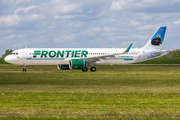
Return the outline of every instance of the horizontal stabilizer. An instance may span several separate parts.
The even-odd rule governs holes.
[[[153,52],[153,55],[156,55],[154,56],[165,53],[172,52],[172,49],[171,51],[167,51],[157,52]]]

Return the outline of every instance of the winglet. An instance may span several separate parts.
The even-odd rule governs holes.
[[[124,53],[125,53],[129,52],[131,48],[133,43],[131,43],[129,47],[126,49]]]

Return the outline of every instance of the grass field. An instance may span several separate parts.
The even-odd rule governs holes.
[[[97,72],[83,72],[79,70],[73,71],[58,71],[56,66],[27,66],[27,72],[23,74],[22,70],[23,66],[1,65],[0,68],[0,119],[20,119],[24,120],[29,119],[29,120],[34,119],[86,119],[147,119],[180,119],[180,66],[127,66],[97,66]]]

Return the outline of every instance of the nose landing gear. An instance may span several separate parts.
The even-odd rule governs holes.
[[[26,65],[24,65],[23,72],[26,72]]]

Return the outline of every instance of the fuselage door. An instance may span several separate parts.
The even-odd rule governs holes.
[[[28,58],[28,52],[29,51],[25,50],[23,52],[23,58]]]
[[[113,53],[111,51],[107,51],[107,55],[109,55]]]

